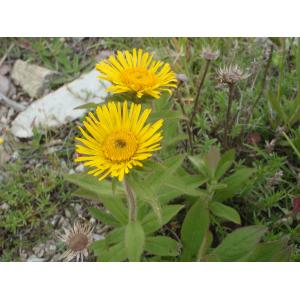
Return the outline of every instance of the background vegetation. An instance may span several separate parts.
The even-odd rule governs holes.
[[[18,39],[0,38],[0,58],[4,55],[12,42],[14,46],[6,60],[10,65],[19,58],[57,71],[62,75],[51,83],[51,89],[55,89],[94,67],[96,61],[108,50],[139,48],[155,52],[155,57],[170,63],[176,73],[186,74],[187,79],[179,87],[170,100],[174,111],[181,111],[182,103],[188,115],[192,112],[195,100],[206,62],[201,53],[205,46],[220,51],[219,58],[211,62],[199,98],[199,106],[195,114],[193,130],[193,155],[205,155],[214,146],[222,152],[229,149],[235,149],[235,156],[233,166],[229,174],[243,166],[253,170],[239,191],[229,196],[225,203],[239,212],[240,220],[232,217],[235,222],[215,211],[218,216],[211,219],[211,229],[214,235],[213,247],[219,244],[227,234],[240,227],[249,225],[266,226],[268,230],[263,237],[263,242],[269,242],[287,239],[290,253],[290,260],[296,261],[300,260],[299,244],[300,240],[299,221],[300,212],[297,200],[300,194],[300,132],[299,123],[300,115],[299,76],[300,60],[297,40],[293,38],[276,39],[256,38],[87,38],[22,38]],[[10,160],[0,166],[0,260],[5,261],[27,260],[33,253],[49,260],[57,260],[55,256],[64,246],[55,241],[54,232],[79,217],[89,220],[93,217],[87,209],[92,202],[72,194],[76,186],[63,180],[65,174],[76,172],[77,165],[73,164],[74,150],[74,140],[76,121],[63,128],[42,133],[37,130],[33,139],[17,141],[7,132],[1,132],[5,137],[5,147],[11,155]],[[224,124],[227,115],[228,99],[228,90],[219,81],[218,70],[230,65],[237,65],[248,77],[238,83],[234,91],[228,143],[224,148]],[[161,229],[161,234],[177,238],[183,221],[180,213]],[[176,152],[181,153],[189,148],[188,139],[177,143]],[[186,159],[183,164],[194,175],[198,174],[194,162]],[[183,132],[188,132],[185,119],[179,121]],[[99,233],[103,228],[94,218],[91,222],[99,226]],[[188,206],[194,201],[187,198]],[[97,259],[91,254],[90,260]],[[42,250],[46,254],[39,255]]]

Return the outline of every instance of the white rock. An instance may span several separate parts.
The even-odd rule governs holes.
[[[35,65],[26,62],[21,60],[17,60],[14,65],[11,76],[15,83],[21,86],[25,92],[29,94],[30,97],[36,98],[42,96],[48,84],[50,79],[57,75],[57,72]]]
[[[9,210],[10,206],[6,203],[3,203],[0,207],[1,210],[5,211]]]
[[[27,260],[27,262],[44,262],[44,259],[38,257],[34,255],[31,255]]]
[[[103,240],[105,237],[102,235],[97,234],[93,234],[93,240],[98,241],[99,240]]]
[[[20,113],[12,123],[11,133],[20,138],[28,138],[33,136],[32,128],[36,127],[44,129],[54,127],[58,127],[84,115],[86,111],[83,109],[74,109],[77,107],[90,102],[102,103],[107,94],[105,91],[108,85],[108,83],[100,81],[97,77],[99,74],[95,69],[70,83],[34,102],[24,111]]]
[[[0,92],[5,95],[7,96],[10,88],[10,82],[8,78],[0,74]]]

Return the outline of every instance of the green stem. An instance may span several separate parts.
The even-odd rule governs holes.
[[[130,222],[135,222],[137,217],[137,210],[136,199],[135,195],[133,191],[126,180],[125,178],[123,182],[126,193],[128,203],[129,219]]]
[[[300,159],[300,153],[299,151],[291,140],[286,134],[285,132],[282,133],[283,135],[286,139],[295,152],[299,159]]]

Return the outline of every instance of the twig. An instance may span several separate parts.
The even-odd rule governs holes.
[[[19,112],[24,111],[26,107],[21,104],[18,103],[10,99],[0,92],[0,104],[2,100],[7,106],[11,107],[15,110]]]
[[[4,62],[12,49],[14,46],[13,42],[7,50],[3,57],[1,58],[0,63],[0,68]]]

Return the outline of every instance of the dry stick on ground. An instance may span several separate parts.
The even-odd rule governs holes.
[[[15,110],[19,112],[23,111],[25,110],[25,106],[23,106],[23,105],[16,102],[10,99],[0,92],[0,103],[2,102],[8,106],[13,108]]]
[[[206,60],[204,71],[199,84],[197,94],[195,100],[193,109],[192,114],[190,120],[190,126],[188,127],[191,132],[190,133],[192,136],[193,134],[193,122],[199,107],[199,103],[200,95],[205,79],[209,68],[210,62],[210,60]],[[191,153],[193,156],[193,144],[191,144]]]
[[[7,50],[3,57],[1,58],[0,63],[0,68],[4,62],[12,49],[14,46],[14,44],[12,43]]]
[[[235,84],[231,83],[233,84],[228,84],[229,91],[228,94],[228,102],[227,111],[226,115],[224,132],[223,143],[224,148],[227,149],[228,147],[228,135],[230,131],[232,123],[231,122],[231,110],[233,99],[234,92],[234,88]]]
[[[243,136],[245,127],[248,123],[253,113],[255,108],[264,92],[267,80],[267,76],[271,63],[274,49],[274,45],[272,44],[270,48],[270,52],[268,57],[267,62],[265,66],[263,77],[263,79],[260,92],[252,106],[249,113],[248,114],[243,127],[239,136],[240,141],[241,140]]]

